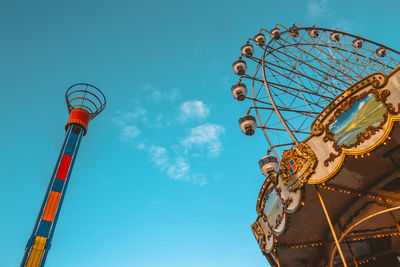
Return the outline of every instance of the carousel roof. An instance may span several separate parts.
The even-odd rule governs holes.
[[[387,76],[381,73],[370,75],[342,93],[325,108],[311,126],[311,135],[298,145],[285,152],[280,163],[279,172],[270,175],[263,184],[257,202],[258,217],[252,228],[262,250],[272,265],[277,266],[397,266],[400,262],[400,227],[399,223],[400,213],[400,67]]]

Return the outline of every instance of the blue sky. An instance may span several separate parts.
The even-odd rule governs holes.
[[[13,1],[1,0],[0,5],[0,107],[2,123],[0,134],[0,233],[2,245],[0,252],[0,266],[17,266],[21,260],[64,136],[64,125],[68,116],[63,96],[67,87],[76,82],[92,83],[103,91],[109,101],[105,111],[90,124],[88,133],[82,141],[48,258],[46,266],[160,266],[164,267],[211,266],[267,266],[266,260],[260,252],[249,227],[256,218],[255,206],[258,192],[264,180],[256,163],[266,153],[267,147],[261,132],[249,138],[240,133],[237,121],[245,112],[249,105],[233,100],[229,87],[238,81],[230,66],[239,55],[241,45],[262,27],[271,28],[278,22],[290,26],[295,20],[304,25],[320,24],[325,27],[336,27],[385,44],[398,50],[400,46],[398,31],[398,1],[336,1],[329,0],[291,1],[154,1]]]

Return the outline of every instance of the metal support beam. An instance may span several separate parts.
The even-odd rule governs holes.
[[[320,201],[327,220],[330,228],[338,250],[344,266],[347,267],[347,264],[338,240],[334,228],[330,219],[329,215],[322,197],[319,191],[318,186],[315,186],[316,191]]]

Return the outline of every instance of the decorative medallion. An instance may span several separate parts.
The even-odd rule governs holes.
[[[289,187],[293,191],[300,189],[308,180],[308,179],[314,171],[317,163],[316,157],[313,151],[304,143],[301,143],[297,146],[296,146],[289,150],[285,151],[281,161],[279,172],[281,178],[284,184]]]

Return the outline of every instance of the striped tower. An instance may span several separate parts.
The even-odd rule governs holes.
[[[66,191],[73,166],[82,137],[86,134],[89,122],[101,112],[104,108],[106,103],[106,99],[100,90],[91,85],[82,83],[71,86],[66,93],[66,101],[70,115],[65,127],[66,131],[65,139],[63,143],[43,201],[32,232],[27,244],[22,262],[20,267],[33,267],[44,266],[45,260],[50,247],[55,228]]]

